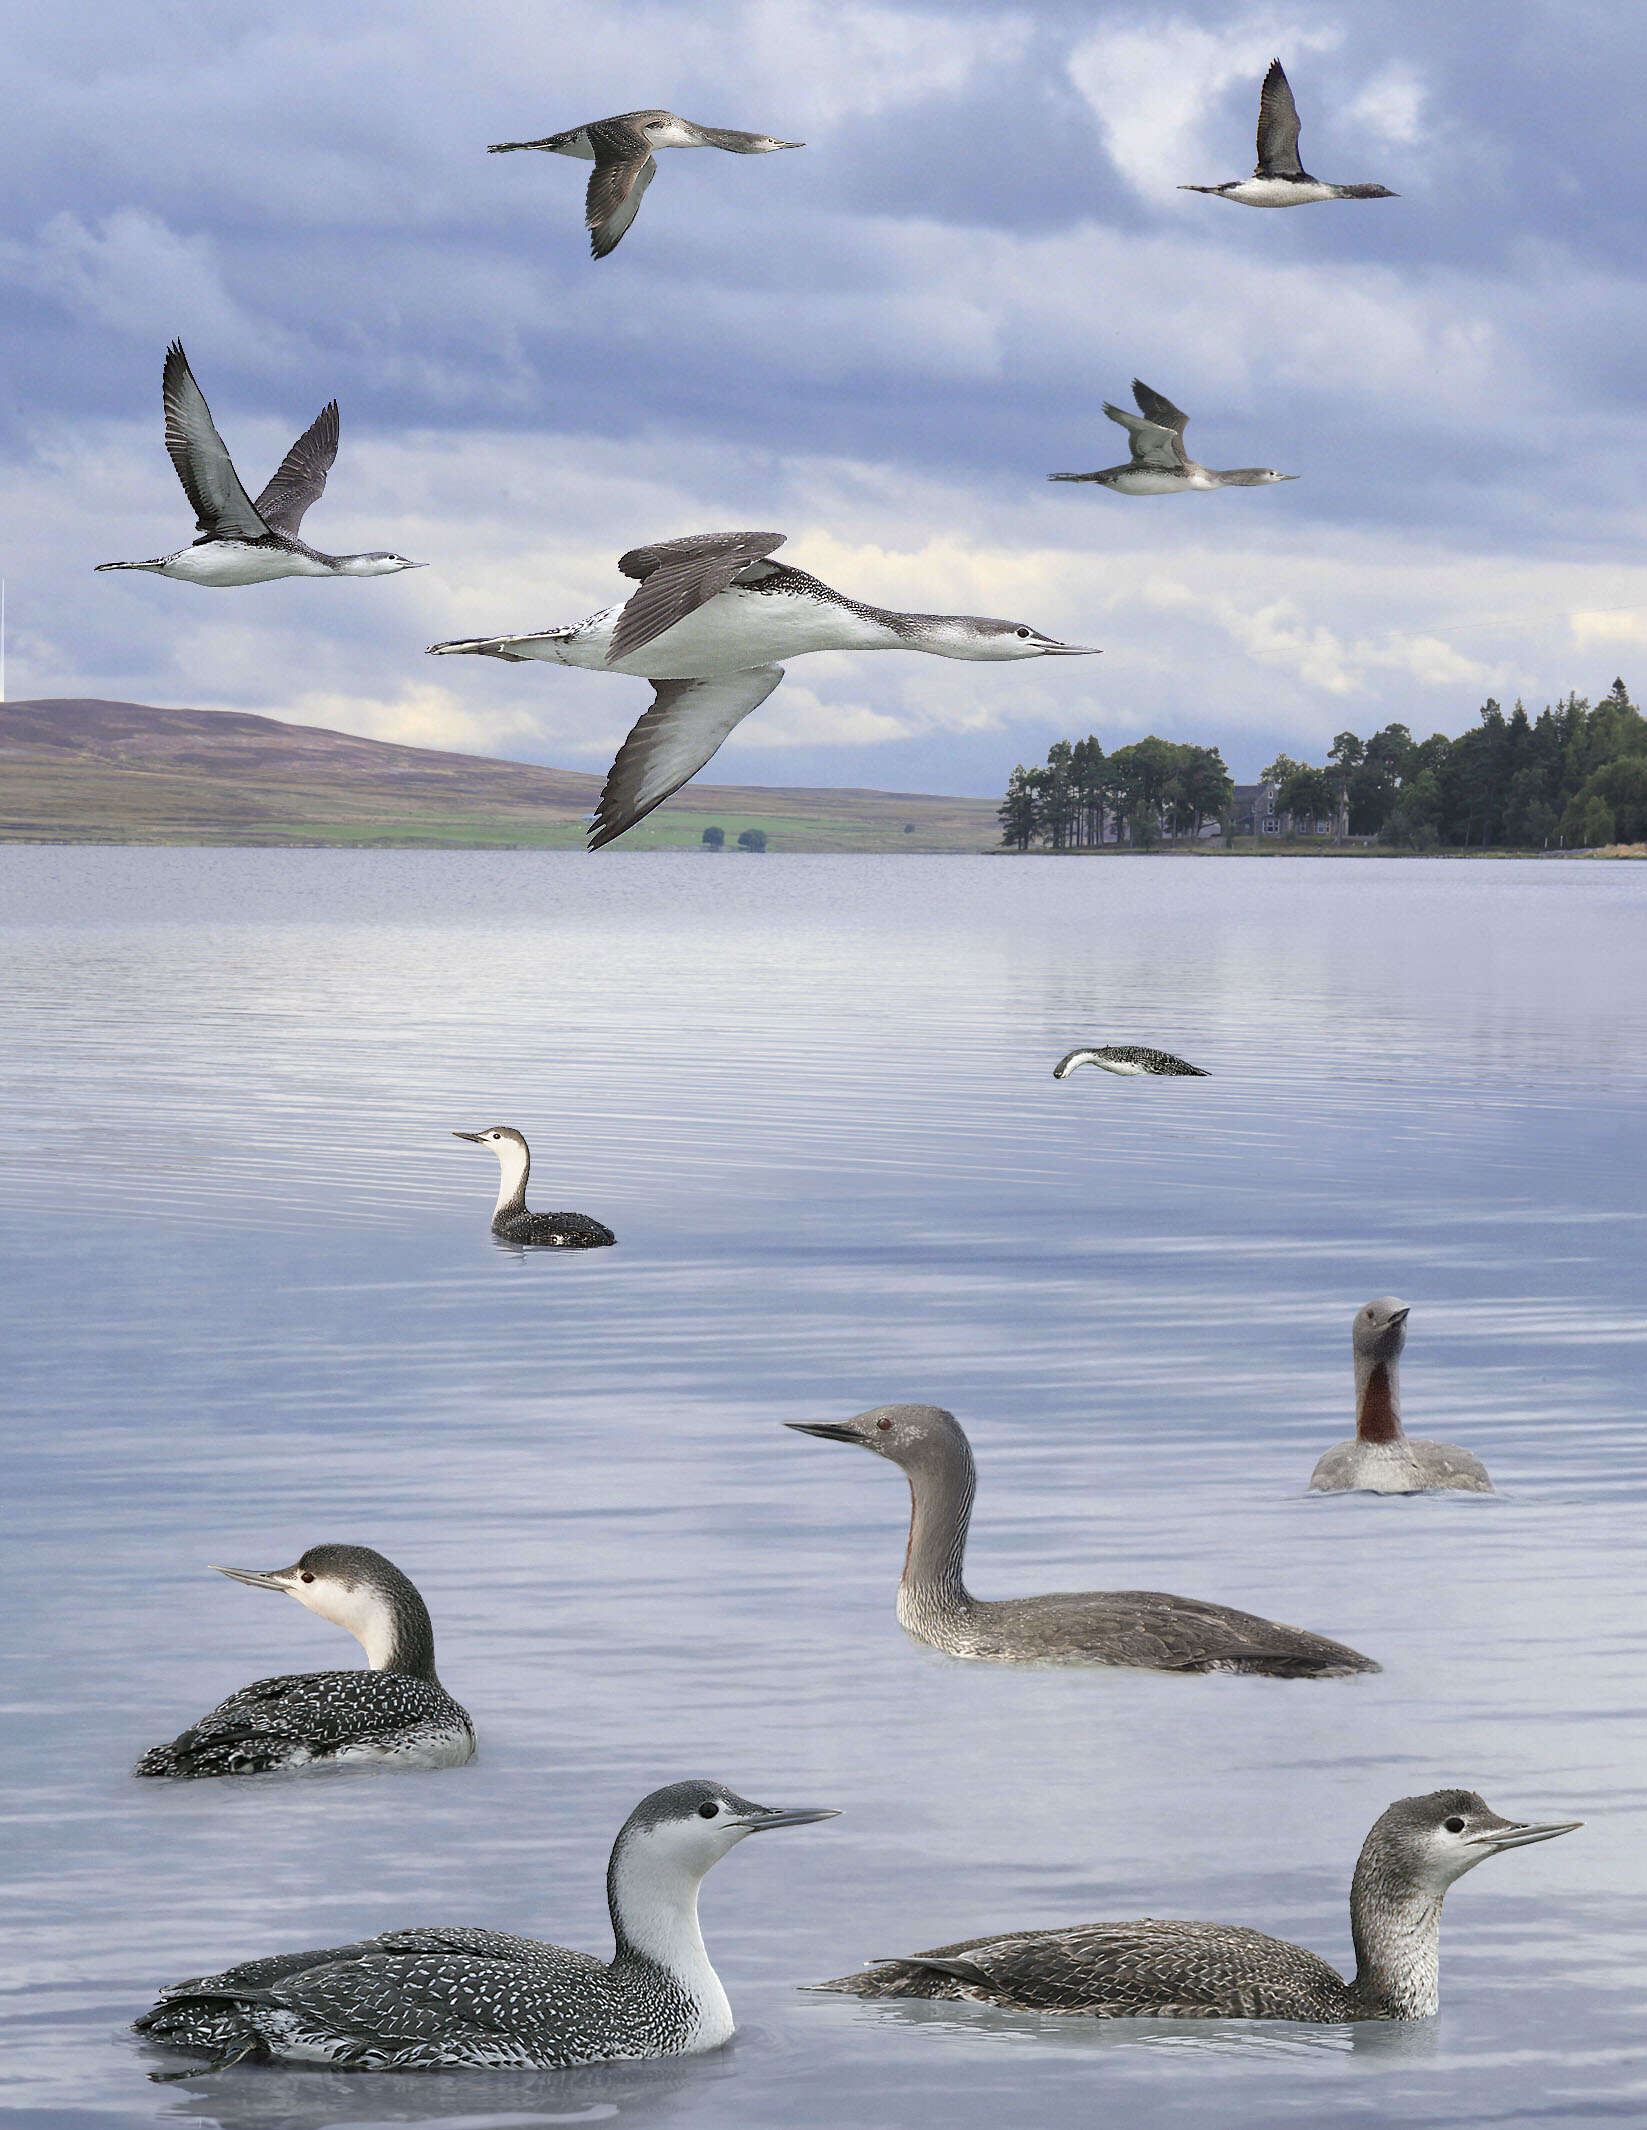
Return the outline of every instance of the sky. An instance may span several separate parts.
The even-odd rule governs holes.
[[[149,5],[0,3],[11,95],[0,143],[0,571],[8,581],[8,692],[252,710],[374,737],[600,770],[651,697],[642,681],[423,654],[431,641],[572,622],[624,596],[615,558],[639,542],[740,526],[786,531],[782,558],[882,606],[998,615],[1104,650],[1102,658],[989,667],[889,654],[807,656],[715,759],[713,779],[997,794],[1014,764],[1091,731],[1110,749],[1147,734],[1217,744],[1240,779],[1281,751],[1318,761],[1341,729],[1464,730],[1487,695],[1531,705],[1647,672],[1647,363],[1639,84],[1647,67],[1647,10],[1616,4],[982,5],[836,0],[584,0]],[[304,535],[331,552],[390,547],[431,565],[393,578],[211,590],[92,568],[185,545],[193,523],[162,446],[159,367],[178,335],[251,492],[329,397],[342,403],[342,450]],[[581,227],[586,165],[485,147],[648,105],[808,144],[768,158],[669,151],[621,248],[595,265]],[[1145,500],[1045,480],[1126,457],[1101,409],[1140,376],[1190,411],[1189,449],[1212,466],[1268,465],[1303,477],[1278,487]],[[1249,171],[1259,79],[1279,53],[1300,103],[1304,166],[1329,180],[1383,182],[1401,198],[1259,213],[1176,189]]]

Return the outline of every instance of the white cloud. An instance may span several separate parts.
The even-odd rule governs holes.
[[[1109,155],[1124,179],[1142,195],[1167,197],[1182,183],[1216,183],[1245,174],[1250,167],[1260,83],[1270,60],[1282,49],[1291,54],[1334,49],[1342,37],[1337,27],[1281,12],[1265,12],[1211,29],[1184,15],[1133,25],[1103,27],[1072,50],[1068,64],[1070,77],[1095,114]],[[1213,138],[1209,120],[1223,93],[1239,81],[1251,84],[1251,121],[1236,139]]]

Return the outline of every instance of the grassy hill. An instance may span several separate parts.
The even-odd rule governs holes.
[[[582,847],[586,816],[597,803],[601,777],[522,763],[386,743],[255,715],[76,699],[0,703],[0,841],[300,846]],[[968,851],[997,845],[995,806],[986,800],[869,791],[722,786],[694,783],[632,831],[620,848],[695,847],[708,824],[722,827],[730,845],[745,828],[764,829],[772,849],[827,851]]]

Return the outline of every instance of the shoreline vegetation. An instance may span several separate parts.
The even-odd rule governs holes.
[[[1278,755],[1253,786],[1233,783],[1218,749],[1149,737],[1106,754],[1097,737],[1054,743],[1042,765],[1015,767],[998,813],[1003,847],[1021,854],[1167,850],[1348,855],[1637,855],[1647,837],[1647,724],[1618,677],[1597,704],[1572,692],[1533,720],[1518,699],[1508,716],[1493,698],[1480,707],[1477,724],[1453,740],[1438,733],[1419,743],[1403,723],[1391,723],[1365,740],[1349,730],[1338,733],[1322,767]]]
[[[1481,728],[1491,747],[1547,749],[1552,732],[1569,743],[1554,754],[1557,776],[1576,784],[1549,843],[1393,836],[1366,825],[1369,784],[1376,802],[1394,726],[1365,743],[1345,778],[1343,734],[1326,771],[1277,759],[1258,786],[1234,786],[1217,750],[1148,739],[1105,755],[1097,740],[1054,746],[1043,769],[1014,771],[1018,829],[1004,834],[1009,808],[984,799],[895,792],[694,784],[642,824],[623,847],[745,857],[765,851],[1115,857],[1647,857],[1647,725],[1617,683],[1594,709],[1573,696],[1534,723],[1488,704]],[[602,780],[598,775],[385,742],[255,715],[76,699],[0,702],[0,843],[304,849],[581,850]],[[1469,783],[1452,756],[1482,742],[1477,732],[1420,747],[1387,782],[1411,810],[1439,795],[1440,823]],[[1614,832],[1579,845],[1560,831],[1575,798],[1586,809],[1598,791],[1616,796],[1586,818]],[[1526,819],[1527,783],[1515,781],[1533,761],[1511,766],[1499,831]],[[1036,810],[1021,841],[1025,795]]]

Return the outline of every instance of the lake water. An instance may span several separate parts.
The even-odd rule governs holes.
[[[1647,868],[1605,864],[288,853],[0,850],[7,1364],[6,2101],[34,2123],[280,2126],[613,2122],[738,2130],[1637,2122],[1647,2115],[1647,1427],[1642,1419],[1647,1275]],[[425,1921],[491,1924],[603,1949],[605,1851],[632,1803],[659,1782],[702,1772],[769,1803],[840,1805],[841,1819],[742,1846],[705,1882],[703,1927],[741,2028],[716,2056],[575,2072],[359,2078],[255,2067],[154,2087],[163,2059],[123,2030],[160,1984],[243,1957]],[[996,1928],[1154,1913],[1248,1921],[1349,1963],[1346,1888],[1362,1834],[1391,1798],[1449,1783],[1512,1815],[1585,1819],[1581,1834],[1485,1865],[1448,1902],[1440,2018],[1412,2029],[1069,2023],[796,1993],[865,1959]],[[1315,1684],[963,1665],[906,1642],[892,1616],[907,1504],[895,1470],[778,1425],[904,1399],[949,1405],[972,1434],[982,1474],[969,1580],[982,1594],[1149,1585],[1232,1602],[1341,1637],[1383,1660],[1381,1676]],[[255,1675],[354,1661],[338,1631],[205,1565],[274,1566],[327,1539],[378,1545],[428,1596],[445,1682],[476,1715],[481,1755],[463,1771],[167,1786],[129,1779],[135,1754]],[[1350,1430],[1349,1318],[1391,1290],[1413,1304],[1403,1381],[1408,1426],[1481,1452],[1495,1499],[1306,1499],[1314,1457]],[[448,1133],[502,1120],[532,1140],[535,1201],[607,1219],[621,1246],[585,1257],[509,1253],[488,1239],[495,1164]],[[1183,1051],[1214,1077],[1137,1083],[1049,1069],[1080,1040],[1145,1040]]]

